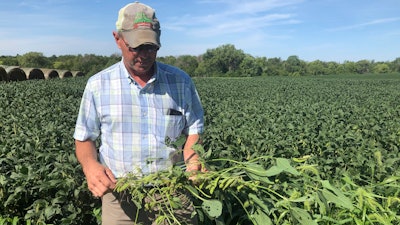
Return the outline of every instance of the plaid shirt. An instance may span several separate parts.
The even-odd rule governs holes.
[[[183,71],[168,65],[156,62],[156,72],[143,89],[131,78],[122,61],[89,78],[83,95],[74,133],[74,138],[80,141],[95,140],[101,135],[101,145],[99,149],[100,162],[110,168],[116,177],[120,177],[129,172],[140,169],[144,174],[166,169],[171,165],[171,157],[177,150],[166,145],[166,139],[174,140],[182,134],[199,134],[203,132],[204,126],[203,109],[196,89],[190,77]]]

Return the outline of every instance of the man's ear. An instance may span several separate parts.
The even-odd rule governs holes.
[[[119,49],[121,49],[120,44],[120,38],[121,38],[118,32],[114,31],[113,32],[113,36],[116,43]]]

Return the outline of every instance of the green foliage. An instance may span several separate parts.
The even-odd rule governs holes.
[[[9,65],[18,66],[19,64],[19,63],[17,59],[17,57],[13,57],[9,56],[11,57],[4,56],[0,56],[0,65]]]
[[[391,72],[400,72],[400,57],[399,57],[397,58],[393,61],[393,62],[389,64],[390,69],[391,67]]]
[[[298,78],[278,77],[271,77],[267,79],[211,79],[197,79],[198,90],[205,108],[207,125],[205,143],[208,147],[212,158],[221,158],[232,157],[238,160],[248,160],[261,153],[289,157],[298,157],[309,155],[315,157],[314,163],[322,165],[320,170],[326,180],[330,176],[336,177],[346,171],[356,174],[360,182],[374,182],[381,179],[387,174],[392,174],[398,165],[399,140],[398,135],[400,122],[398,101],[400,84],[398,75],[362,76],[335,76]],[[380,152],[382,162],[377,164],[374,156]],[[202,86],[203,82],[214,84]],[[319,159],[324,159],[324,164],[319,163]]]
[[[194,78],[204,106],[207,126],[204,136],[204,149],[199,149],[210,172],[197,174],[196,186],[187,179],[188,175],[179,168],[153,175],[169,179],[152,179],[152,183],[163,184],[169,182],[177,187],[183,187],[200,197],[196,203],[198,213],[204,224],[366,224],[398,224],[400,208],[399,184],[400,146],[400,104],[400,77],[396,74],[360,75],[289,77],[282,76],[243,78]],[[80,101],[87,78],[79,77],[75,79],[37,80],[15,83],[0,83],[0,116],[0,224],[98,224],[100,212],[99,201],[91,197],[81,169],[74,155],[72,135]],[[177,203],[174,198],[170,198],[172,204]]]
[[[390,71],[389,65],[382,63],[378,63],[380,64],[376,64],[373,69],[374,73],[380,74],[387,73]]]
[[[240,64],[240,68],[239,69],[241,76],[246,76],[250,77],[257,76],[261,76],[262,74],[262,65],[260,62],[262,61],[254,59],[252,56],[246,55],[246,56]]]
[[[299,78],[273,77],[266,79],[218,79],[196,80],[206,110],[207,131],[204,141],[210,159],[217,158],[230,158],[239,161],[246,161],[264,155],[302,159],[305,155],[309,164],[298,168],[318,175],[321,179],[330,181],[341,190],[345,190],[346,196],[354,203],[360,201],[356,191],[363,189],[376,196],[377,202],[383,204],[384,209],[391,208],[387,213],[383,210],[377,212],[367,206],[368,210],[355,208],[352,212],[339,210],[342,222],[350,219],[363,218],[385,215],[386,219],[393,222],[398,220],[399,205],[395,203],[388,207],[383,199],[398,199],[399,195],[398,190],[375,185],[392,176],[398,178],[399,174],[400,119],[399,115],[400,109],[398,105],[400,81],[398,75],[364,76],[335,76]],[[340,180],[345,173],[351,178],[355,186],[351,190]],[[331,209],[329,204],[320,208],[318,214]],[[329,192],[325,192],[330,201],[335,199],[335,195],[329,197]],[[390,186],[398,187],[399,183],[395,181]],[[213,83],[213,85],[203,86],[203,82]],[[270,172],[280,172],[272,167]],[[230,166],[226,162],[218,166]],[[291,182],[287,186],[294,186]],[[332,214],[337,211],[328,211]],[[241,87],[245,84],[246,88]]]
[[[93,224],[94,218],[91,212],[93,207],[98,207],[99,203],[92,198],[87,188],[83,174],[74,154],[72,137],[75,121],[84,83],[84,79],[76,79],[62,80],[30,81],[15,83],[5,83],[1,84],[0,100],[1,104],[0,117],[2,118],[0,124],[0,224]]]
[[[188,73],[190,75],[194,75],[195,73],[195,71],[198,66],[198,61],[197,57],[188,55],[182,55],[184,56],[179,56],[177,57],[177,61],[175,65],[176,66],[181,69]]]
[[[18,62],[21,67],[33,67],[48,68],[50,65],[48,58],[43,55],[42,53],[36,52],[30,52],[18,57],[17,58]]]
[[[240,70],[239,72],[240,65],[245,57],[245,55],[242,50],[238,50],[232,45],[223,45],[217,48],[208,50],[202,55],[199,67],[203,70],[197,72],[198,76],[206,76],[210,77],[221,76],[240,76]]]
[[[243,78],[231,79],[219,78],[195,80],[205,108],[207,125],[202,156],[210,171],[198,174],[195,184],[190,183],[181,170],[178,175],[183,179],[176,179],[173,170],[157,174],[167,180],[182,181],[178,184],[167,185],[165,191],[172,187],[188,188],[197,198],[198,214],[204,224],[396,224],[400,221],[399,180],[400,110],[397,100],[399,96],[400,79],[399,75],[302,77],[297,78],[279,77],[256,79]],[[155,178],[144,180],[135,181],[145,183]],[[221,203],[223,207],[220,215],[218,210]],[[131,182],[130,177],[120,183]],[[212,211],[211,216],[207,212]]]
[[[319,60],[315,60],[317,61],[310,62],[307,67],[307,74],[314,75],[323,75],[328,74],[328,69],[326,63],[323,62]]]
[[[310,176],[306,170],[297,170],[309,164],[303,160],[295,169],[287,158],[275,158],[266,156],[243,162],[236,161],[229,159],[219,159],[207,161],[210,171],[196,174],[184,172],[181,167],[173,167],[168,171],[164,171],[148,175],[137,173],[131,174],[118,181],[116,190],[120,192],[129,192],[132,197],[132,201],[140,207],[143,200],[147,198],[144,210],[150,210],[154,208],[170,210],[163,210],[157,215],[160,223],[166,221],[170,224],[180,224],[172,212],[181,208],[182,204],[179,199],[174,199],[172,193],[188,191],[192,194],[199,219],[201,224],[257,224],[261,225],[276,224],[330,224],[334,222],[338,224],[392,224],[400,219],[398,214],[399,204],[398,192],[385,192],[386,195],[379,196],[373,192],[378,190],[372,186],[362,187],[354,184],[348,177],[343,177],[348,181],[341,188],[337,188],[328,181],[322,179],[316,174]],[[391,177],[383,186],[389,184],[395,188],[399,188],[398,177]],[[211,165],[217,161],[222,162],[229,162],[230,166],[221,168]],[[390,203],[382,202],[378,199],[391,199]],[[155,188],[148,189],[145,184],[152,184]],[[268,169],[260,165],[271,165]],[[154,196],[164,196],[161,200]],[[195,179],[193,183],[189,178]]]
[[[254,57],[245,53],[241,49],[236,49],[234,45],[226,44],[213,49],[209,49],[203,54],[199,56],[184,55],[178,56],[162,56],[157,58],[158,61],[176,66],[187,72],[191,77],[242,77],[265,76],[292,76],[341,74],[396,73],[400,73],[400,57],[391,62],[378,62],[367,60],[362,60],[355,62],[345,61],[341,64],[336,62],[324,62],[317,60],[311,62],[307,62],[294,55],[290,56],[285,60],[274,57],[269,58],[263,57]],[[29,52],[23,55],[11,56],[0,56],[0,65],[59,69],[80,71],[89,76],[121,60],[120,54],[114,54],[110,56],[99,56],[91,54],[80,55],[66,55],[46,57],[41,53],[35,52]]]
[[[296,76],[305,75],[306,65],[304,61],[300,60],[298,56],[289,56],[285,62],[283,64],[284,68],[288,75],[292,76]]]

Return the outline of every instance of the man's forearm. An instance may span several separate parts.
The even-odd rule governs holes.
[[[196,134],[194,134],[188,136],[183,150],[184,161],[187,166],[187,170],[189,171],[194,170],[200,170],[201,166],[199,160],[199,155],[193,150],[193,146],[196,144],[200,144],[201,140],[200,139],[200,135]]]
[[[90,164],[90,163],[97,162],[97,151],[94,142],[90,140],[82,141],[75,140],[76,154],[76,156],[83,168]]]

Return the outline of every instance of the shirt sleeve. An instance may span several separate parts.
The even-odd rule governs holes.
[[[187,123],[185,128],[182,132],[188,135],[195,134],[199,134],[203,133],[204,129],[204,112],[199,95],[193,82],[190,78],[190,82],[187,86],[186,95],[186,99],[187,105],[186,112],[185,114]]]
[[[90,83],[89,81],[85,88],[82,98],[78,115],[75,128],[74,135],[74,139],[81,141],[84,141],[89,139],[93,141],[97,139],[100,134],[100,124],[95,102],[94,94],[90,87]]]

